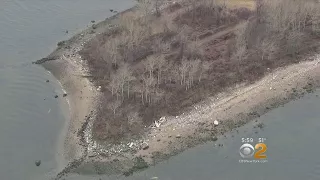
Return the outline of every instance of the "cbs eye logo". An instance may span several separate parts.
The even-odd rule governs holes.
[[[240,147],[239,152],[242,158],[249,158],[253,156],[256,159],[265,159],[268,157],[265,154],[266,150],[267,152],[267,148],[266,144],[262,143],[259,143],[255,145],[255,147],[254,148],[251,144],[245,143],[247,144],[244,144]]]

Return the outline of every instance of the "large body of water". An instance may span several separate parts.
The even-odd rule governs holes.
[[[91,20],[100,21],[112,15],[109,9],[114,9],[120,11],[131,7],[135,3],[131,0],[27,0],[0,0],[0,115],[0,171],[1,179],[8,180],[43,180],[54,174],[58,165],[56,161],[58,139],[62,129],[66,121],[66,115],[60,107],[67,108],[65,100],[61,98],[55,99],[54,95],[63,93],[58,82],[47,72],[42,67],[35,65],[31,65],[31,62],[46,56],[54,50],[58,41],[64,40],[69,38],[91,24]],[[42,162],[41,166],[36,167],[34,162],[39,158]],[[48,79],[49,83],[44,82]]]
[[[59,135],[66,121],[66,114],[62,108],[67,108],[65,100],[53,98],[55,94],[61,94],[62,90],[58,82],[40,66],[30,65],[32,61],[42,58],[54,50],[57,42],[70,37],[90,24],[91,20],[102,20],[111,15],[109,8],[120,10],[126,9],[133,5],[132,0],[29,0],[1,0],[0,5],[0,117],[0,171],[1,179],[12,180],[41,180],[46,179],[55,174],[58,164],[56,160]],[[258,121],[263,121],[266,127],[262,130],[253,129],[251,123],[239,129],[239,133],[229,133],[226,138],[220,138],[217,143],[223,143],[224,147],[216,147],[211,143],[194,148],[144,171],[127,178],[121,177],[107,177],[91,175],[70,175],[67,180],[116,179],[131,179],[142,180],[157,177],[161,180],[288,180],[312,180],[320,179],[320,160],[317,156],[320,148],[320,142],[318,138],[320,134],[320,98],[316,96],[320,91],[310,94],[300,100],[291,102],[283,107],[274,110],[261,117]],[[238,150],[242,143],[241,138],[266,138],[268,162],[261,164],[239,164],[240,157]],[[43,163],[37,168],[33,162],[39,158]],[[64,34],[67,29],[70,34]],[[51,83],[45,83],[48,78]]]

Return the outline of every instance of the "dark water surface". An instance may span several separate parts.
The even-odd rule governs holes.
[[[44,57],[54,50],[58,41],[67,39],[88,25],[91,25],[91,20],[100,21],[112,15],[109,9],[114,9],[120,11],[129,8],[133,5],[133,1],[129,0],[11,0],[0,0],[0,115],[0,179],[7,180],[42,180],[47,179],[54,174],[58,165],[56,159],[59,155],[57,152],[58,140],[67,118],[68,108],[66,102],[61,96],[57,99],[53,98],[56,94],[60,95],[63,93],[60,84],[47,72],[41,66],[31,65],[31,62]],[[41,167],[36,167],[34,161],[38,159],[42,161]],[[68,30],[68,35],[64,32]],[[44,82],[48,79],[49,83]]]
[[[210,143],[193,148],[182,153],[168,160],[128,178],[122,176],[114,177],[101,177],[102,180],[113,180],[117,179],[132,180],[149,180],[156,176],[160,180],[320,180],[320,158],[318,157],[320,145],[320,97],[315,96],[320,94],[320,89],[314,94],[309,94],[301,99],[291,102],[282,107],[275,109],[258,119],[258,122],[254,122],[238,129],[239,133],[235,132],[227,134],[227,137],[221,137],[216,143]],[[266,138],[265,144],[269,147],[266,152],[268,162],[252,164],[248,163],[238,163],[242,159],[239,153],[239,149],[242,144],[242,138],[253,138],[255,141],[259,138]],[[82,176],[74,175],[67,180],[79,180],[98,179],[98,176]],[[259,122],[264,122],[265,126],[263,129],[253,128]],[[214,144],[224,143],[224,147],[218,147]]]

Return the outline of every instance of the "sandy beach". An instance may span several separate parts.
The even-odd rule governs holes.
[[[94,31],[90,28],[84,31],[67,41],[47,58],[51,59],[41,64],[59,80],[66,91],[70,106],[71,111],[63,151],[64,157],[69,163],[65,169],[57,175],[57,180],[70,172],[76,172],[76,167],[97,162],[102,164],[103,168],[98,170],[101,173],[110,173],[109,169],[115,169],[113,173],[124,173],[131,169],[135,164],[134,159],[140,156],[149,164],[153,164],[187,149],[208,141],[215,141],[219,136],[240,126],[260,116],[274,108],[278,107],[309,92],[320,86],[320,68],[319,64],[320,60],[318,56],[311,55],[305,60],[300,63],[281,68],[268,72],[268,75],[253,84],[242,84],[225,90],[225,92],[209,98],[202,102],[194,105],[192,110],[179,116],[171,117],[163,117],[157,121],[155,125],[147,127],[142,139],[133,139],[132,142],[127,142],[115,145],[104,146],[92,141],[91,136],[90,124],[94,121],[99,98],[99,87],[95,87],[90,80],[85,60],[80,57],[79,52],[86,43],[98,34],[105,31],[106,28],[110,28],[109,23],[110,19],[98,24]],[[220,123],[216,126],[213,122],[216,120]],[[106,151],[109,155],[105,156]],[[102,157],[101,152],[104,152]]]

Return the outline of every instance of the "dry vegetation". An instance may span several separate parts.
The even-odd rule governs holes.
[[[317,41],[320,28],[319,23],[319,6],[315,1],[297,0],[257,0],[255,12],[245,8],[231,8],[227,5],[236,0],[229,1],[201,0],[187,0],[173,5],[160,11],[159,6],[159,1],[141,0],[137,11],[124,14],[115,22],[118,26],[112,30],[98,36],[89,43],[81,52],[83,57],[88,60],[92,75],[98,86],[102,86],[104,98],[101,102],[100,115],[94,124],[94,135],[95,139],[113,141],[138,135],[142,132],[144,127],[149,125],[162,116],[181,114],[194,104],[225,89],[238,83],[257,81],[269,70],[296,62],[296,56],[309,52]],[[239,25],[234,28],[235,24]]]

